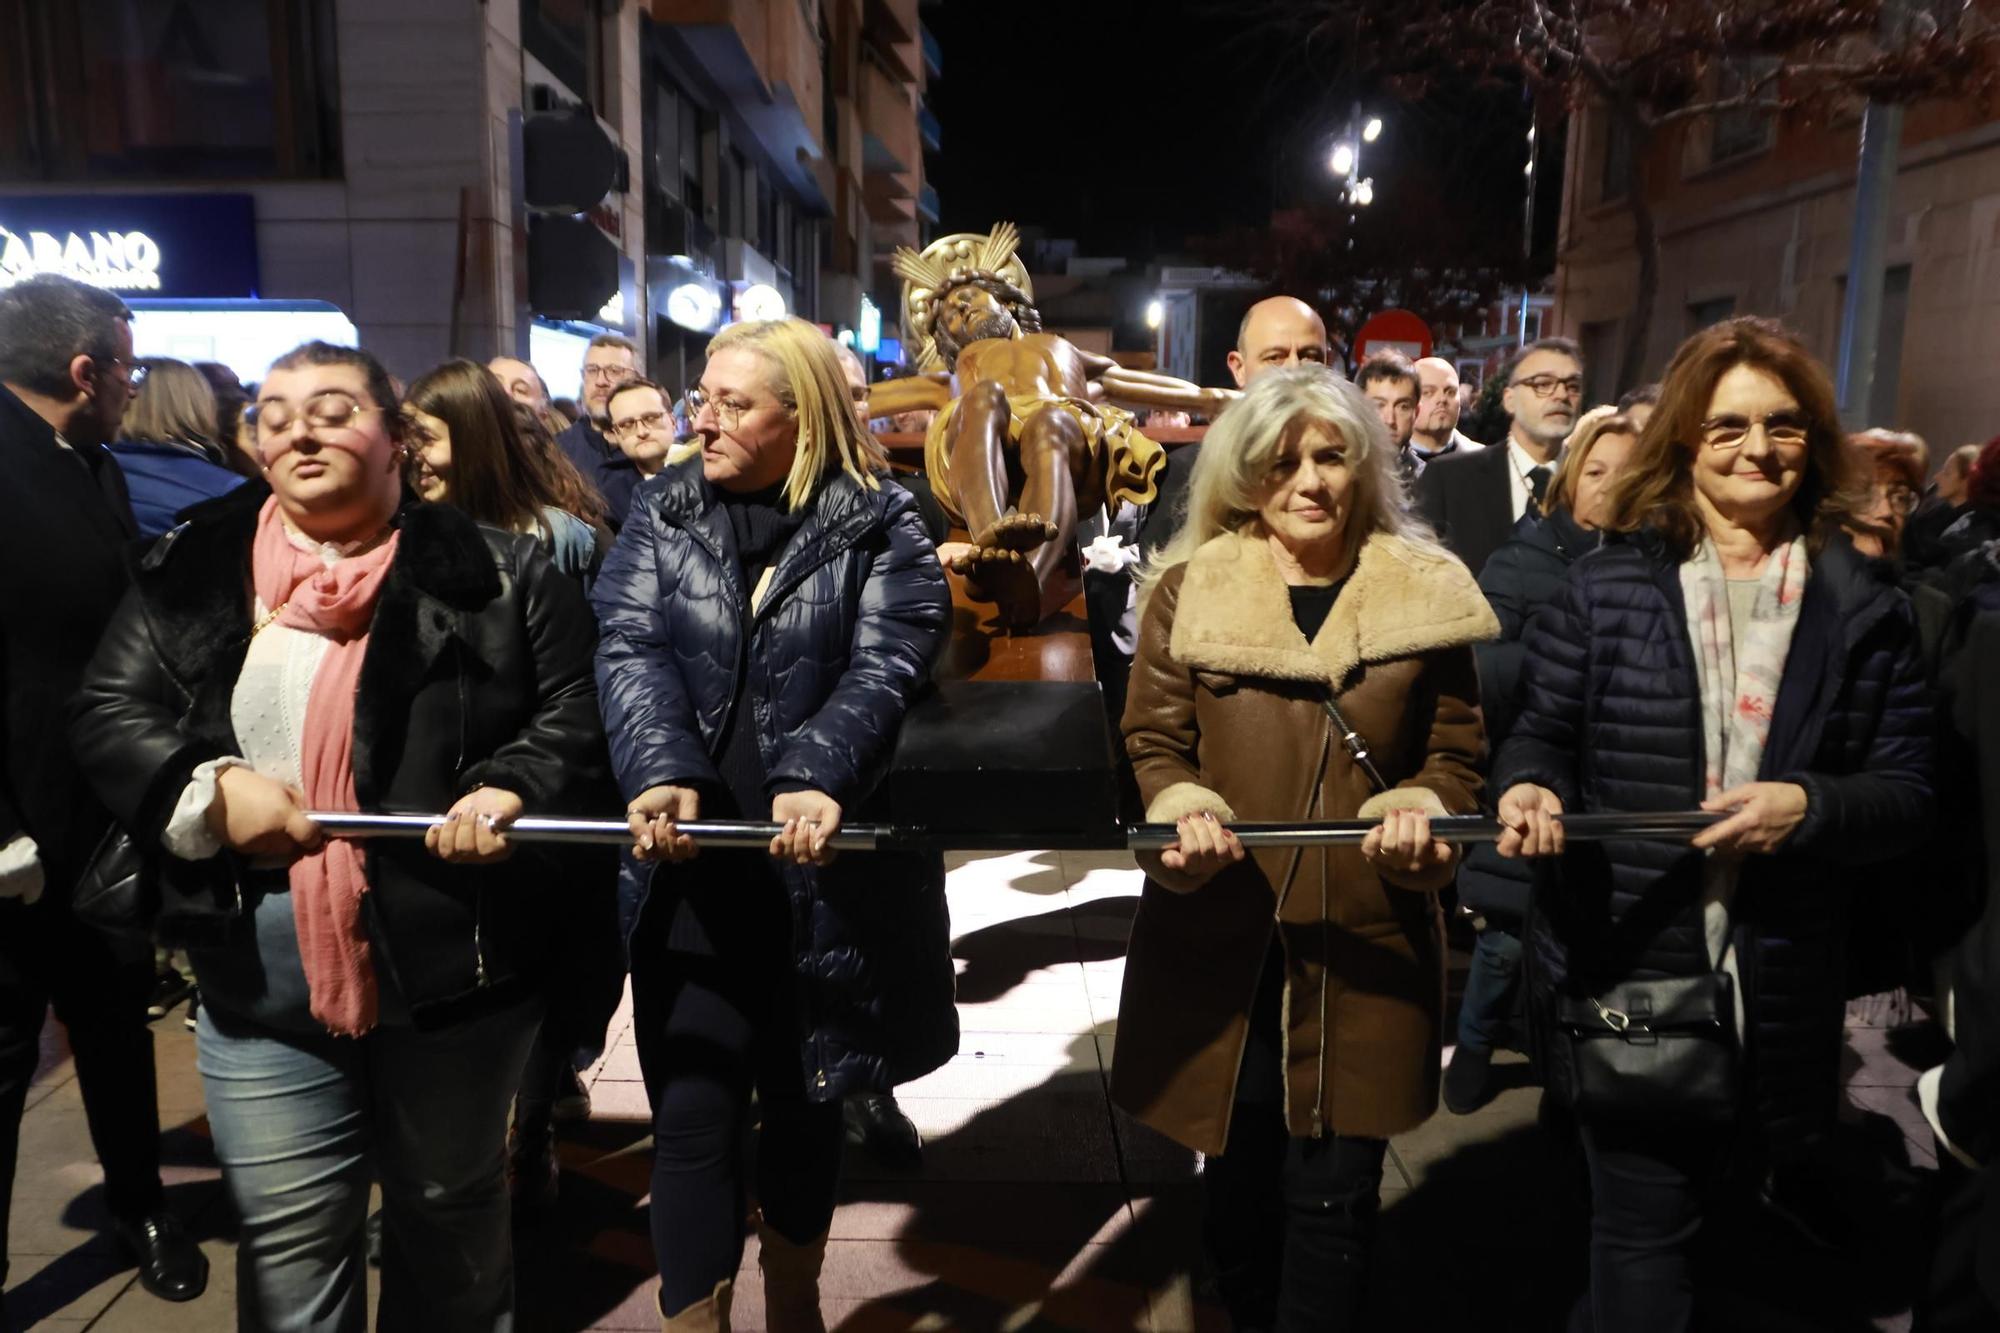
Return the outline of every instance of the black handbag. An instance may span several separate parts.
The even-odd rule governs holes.
[[[149,944],[160,901],[153,859],[142,853],[125,830],[115,823],[108,826],[73,890],[70,903],[71,914],[81,922],[117,940]]]
[[[1732,1121],[1737,1114],[1739,1075],[1732,978],[1725,972],[1712,971],[1692,976],[1622,983],[1596,996],[1557,996],[1556,1023],[1569,1055],[1568,1099],[1580,1119],[1717,1124]]]

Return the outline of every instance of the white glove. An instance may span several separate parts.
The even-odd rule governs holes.
[[[30,906],[38,901],[44,888],[44,874],[38,846],[31,837],[22,833],[0,847],[0,899],[19,899]]]
[[[1125,545],[1118,536],[1106,533],[1093,538],[1083,549],[1082,554],[1086,567],[1095,572],[1110,574],[1123,573],[1138,562],[1142,556],[1138,547]]]

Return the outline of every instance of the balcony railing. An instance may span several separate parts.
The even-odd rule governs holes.
[[[936,190],[927,183],[918,186],[917,203],[919,215],[929,222],[937,222],[940,218],[940,202]]]
[[[934,80],[942,78],[942,45],[927,25],[920,24],[920,39],[923,60],[929,79]]]
[[[939,151],[941,147],[941,124],[926,103],[920,100],[917,106],[917,122],[923,144],[930,151]]]

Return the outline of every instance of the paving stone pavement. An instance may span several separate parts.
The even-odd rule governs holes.
[[[1196,1159],[1110,1106],[1105,1083],[1115,1055],[1124,944],[1140,882],[1125,855],[1045,852],[953,859],[949,883],[964,1032],[958,1056],[900,1093],[927,1141],[921,1172],[898,1172],[851,1153],[822,1283],[829,1326],[845,1333],[903,1330],[1145,1330],[1180,1333],[1228,1328],[1198,1275],[1199,1203]],[[1391,1144],[1382,1190],[1383,1214],[1369,1327],[1390,1330],[1555,1328],[1579,1280],[1584,1241],[1563,1206],[1576,1185],[1575,1168],[1535,1126],[1540,1096],[1519,1057],[1502,1055],[1496,1100],[1470,1117],[1441,1114]],[[214,1166],[190,1035],[176,1013],[155,1027],[169,1200],[200,1234],[213,1266],[208,1294],[184,1306],[153,1300],[102,1235],[101,1181],[60,1030],[52,1025],[22,1130],[21,1165],[13,1196],[10,1308],[27,1328],[160,1333],[233,1328],[233,1218]],[[517,1237],[520,1327],[525,1333],[657,1329],[646,1206],[651,1141],[628,1008],[620,1012],[603,1059],[588,1072],[593,1119],[564,1133],[562,1194],[555,1215]],[[1920,1180],[1934,1164],[1929,1135],[1909,1095],[1916,1070],[1930,1055],[1905,1002],[1882,996],[1850,1008],[1847,1118],[1855,1133]],[[1743,1327],[1907,1328],[1894,1290],[1846,1302],[1847,1323],[1800,1322],[1796,1301],[1770,1311],[1743,1297]],[[754,1237],[746,1245],[735,1327],[763,1329]],[[1864,1237],[1835,1266],[1880,1264]]]

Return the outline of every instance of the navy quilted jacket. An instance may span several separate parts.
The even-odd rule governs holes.
[[[865,818],[866,803],[887,765],[906,707],[927,680],[950,619],[948,588],[913,501],[899,486],[870,490],[839,473],[820,487],[803,522],[778,557],[759,607],[752,614],[728,522],[710,493],[698,454],[643,484],[593,590],[601,627],[596,670],[614,767],[626,800],[662,783],[719,786],[716,762],[732,709],[748,708],[769,780],[825,791],[841,804],[848,820]],[[825,868],[782,867],[793,905],[794,952],[801,980],[806,1084],[820,1100],[892,1086],[932,1070],[957,1051],[957,1030],[941,856],[897,853],[849,854]],[[621,905],[628,942],[651,879],[627,876]]]
[[[1527,624],[1563,583],[1574,560],[1599,544],[1599,534],[1581,528],[1566,509],[1560,508],[1545,518],[1525,517],[1515,527],[1514,535],[1489,557],[1477,580],[1502,627],[1498,640],[1475,645],[1482,708],[1490,750],[1496,756],[1513,724]],[[1522,861],[1502,859],[1491,843],[1471,847],[1458,875],[1460,901],[1493,919],[1501,929],[1518,934],[1528,909],[1533,869]],[[1500,792],[1489,786],[1486,797],[1490,805]]]
[[[1932,711],[1910,608],[1901,593],[1838,538],[1815,558],[1782,679],[1760,777],[1805,787],[1808,815],[1779,853],[1748,860],[1734,900],[1735,938],[1744,991],[1747,1114],[1779,1150],[1826,1126],[1836,1109],[1843,1011],[1841,966],[1850,890],[1868,869],[1914,850],[1931,822]],[[1556,791],[1569,811],[1689,810],[1703,798],[1698,689],[1676,562],[1650,537],[1607,542],[1575,563],[1563,587],[1528,627],[1518,719],[1495,764],[1495,791],[1528,781]],[[1695,974],[1710,967],[1701,922],[1702,855],[1670,842],[1618,842],[1576,846],[1538,878],[1529,956],[1542,1018],[1549,992],[1594,993],[1623,979]]]

